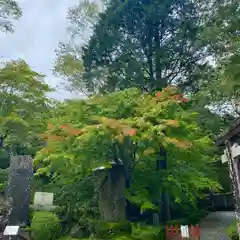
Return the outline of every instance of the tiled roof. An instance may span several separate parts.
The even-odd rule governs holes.
[[[237,119],[226,131],[219,135],[216,140],[216,144],[220,146],[220,145],[224,145],[224,144],[226,140],[230,140],[235,137],[239,135],[240,135],[240,119]]]

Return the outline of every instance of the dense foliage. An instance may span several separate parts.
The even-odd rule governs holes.
[[[24,148],[33,153],[37,148],[41,147],[41,143],[37,139],[37,134],[39,134],[45,129],[46,123],[45,121],[50,109],[50,102],[45,94],[51,91],[48,85],[43,82],[43,76],[31,70],[29,66],[22,60],[16,61],[8,62],[0,68],[0,148],[4,148],[7,152],[16,153],[24,152]]]
[[[36,212],[33,217],[32,220],[30,228],[31,228],[31,236],[36,240],[40,240],[44,239],[48,240],[52,240],[56,239],[59,235],[60,231],[59,219],[53,213],[47,212]]]
[[[123,164],[127,180],[131,181],[126,197],[133,203],[140,206],[142,211],[157,208],[152,204],[158,197],[158,193],[166,188],[175,203],[182,204],[196,203],[196,198],[207,189],[218,189],[219,185],[209,176],[214,176],[208,165],[215,161],[213,143],[202,131],[196,123],[197,113],[189,111],[185,105],[188,100],[178,93],[176,87],[169,87],[154,96],[150,94],[142,94],[138,89],[131,89],[104,96],[97,96],[88,100],[74,101],[67,102],[56,109],[55,117],[49,121],[49,129],[44,135],[48,145],[39,152],[34,162],[42,167],[38,169],[38,174],[54,173],[53,177],[54,181],[67,185],[81,181],[92,174],[92,169],[100,166],[111,167],[110,163]],[[156,171],[156,161],[160,156],[161,147],[167,151],[167,170]]]
[[[36,174],[33,185],[33,191],[42,191],[53,192],[58,216],[48,212],[35,212],[31,224],[31,229],[35,239],[55,239],[64,235],[62,239],[87,238],[92,235],[105,239],[159,239],[164,230],[152,226],[152,213],[163,214],[163,209],[167,209],[172,215],[173,220],[186,224],[197,222],[199,216],[205,211],[197,209],[197,202],[208,193],[221,190],[229,191],[229,180],[227,176],[227,168],[218,162],[220,153],[215,147],[213,141],[239,113],[239,38],[240,2],[236,0],[211,1],[203,0],[166,0],[162,1],[134,0],[111,0],[94,2],[85,0],[69,9],[71,42],[58,45],[56,62],[54,67],[55,73],[65,79],[68,89],[86,94],[87,99],[69,100],[56,103],[46,95],[53,90],[44,81],[44,76],[32,70],[24,60],[16,60],[2,63],[0,70],[0,189],[4,191],[8,174],[9,156],[13,154],[32,155],[35,159]],[[14,20],[21,16],[21,10],[14,0],[0,1],[0,28],[12,32]],[[113,179],[117,180],[107,188],[102,187],[108,182],[113,183]],[[147,224],[128,223],[133,220]],[[107,219],[110,215],[116,219]],[[123,214],[127,208],[127,215]]]

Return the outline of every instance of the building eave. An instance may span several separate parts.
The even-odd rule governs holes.
[[[240,119],[236,120],[228,129],[228,130],[219,135],[216,140],[216,145],[219,146],[223,146],[225,145],[225,141],[227,140],[232,141],[236,138],[239,137],[240,139]]]

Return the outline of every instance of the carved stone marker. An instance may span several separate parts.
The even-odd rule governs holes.
[[[23,226],[27,225],[29,212],[30,196],[31,186],[33,175],[33,162],[31,156],[12,156],[10,161],[9,174],[9,180],[7,190],[7,197],[12,200],[12,209],[11,213],[9,217],[9,225],[14,225]]]
[[[59,206],[54,206],[53,203],[54,195],[53,193],[45,192],[35,192],[33,205],[30,206],[35,210],[38,210],[51,211],[57,208]]]
[[[107,168],[101,167],[94,169],[93,170],[98,178],[99,183],[98,190],[99,209],[102,220],[111,222],[120,221],[126,220],[126,208],[125,195],[124,195],[126,183],[125,182],[125,177],[124,166],[120,165],[113,164],[111,168]]]

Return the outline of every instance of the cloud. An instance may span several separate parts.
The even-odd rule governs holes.
[[[54,51],[57,46],[59,41],[68,41],[68,35],[66,31],[67,23],[66,16],[68,8],[78,2],[78,0],[70,0],[72,1],[64,0],[18,0],[19,3],[23,11],[23,15],[19,22],[15,23],[15,32],[12,34],[8,34],[0,33],[0,57],[8,60],[22,58],[36,71],[46,75],[46,82],[55,87],[61,80],[53,76],[51,70],[55,57],[55,53]],[[58,89],[58,92],[52,96],[58,99],[68,98],[73,95],[68,92]]]

